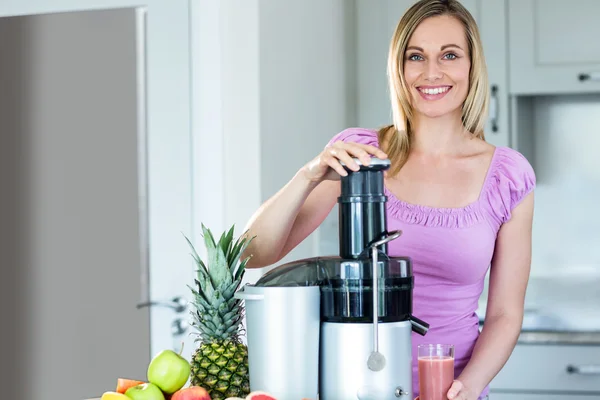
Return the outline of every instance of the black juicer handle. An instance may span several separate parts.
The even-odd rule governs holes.
[[[411,315],[410,317],[410,321],[412,325],[412,331],[417,333],[421,335],[421,336],[425,336],[430,326],[429,324]]]

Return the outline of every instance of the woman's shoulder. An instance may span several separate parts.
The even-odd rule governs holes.
[[[512,148],[504,146],[498,146],[495,149],[488,182],[488,197],[490,206],[496,211],[501,222],[506,222],[510,217],[513,209],[520,204],[523,199],[535,189],[536,185],[536,175],[534,169],[528,159],[520,152]]]
[[[379,147],[378,138],[378,130],[374,129],[355,127],[351,127],[345,129],[333,136],[329,142],[328,141],[328,146],[336,142],[341,141],[348,143],[357,143],[370,145],[374,146]]]
[[[497,160],[497,173],[510,181],[510,182],[518,184],[530,184],[535,186],[536,180],[536,175],[531,163],[529,161],[522,153],[512,148],[504,146],[498,146],[495,150],[495,157]]]

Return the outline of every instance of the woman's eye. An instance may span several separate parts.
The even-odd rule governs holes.
[[[452,60],[457,58],[457,56],[453,53],[449,53],[445,55],[444,58]]]
[[[408,57],[409,60],[413,61],[417,61],[422,60],[422,57],[421,56],[417,54],[413,54]]]

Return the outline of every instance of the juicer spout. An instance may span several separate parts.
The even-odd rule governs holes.
[[[412,325],[412,331],[417,333],[421,335],[421,336],[425,336],[427,332],[429,329],[430,325],[424,321],[421,320],[416,317],[411,315],[409,319]]]

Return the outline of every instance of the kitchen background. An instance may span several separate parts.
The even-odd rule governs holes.
[[[18,4],[43,4],[36,0],[0,4],[0,52],[0,124],[2,143],[3,262],[0,295],[6,311],[2,323],[11,339],[3,341],[3,367],[12,365],[11,374],[2,378],[17,388],[12,398],[50,400],[61,398],[79,399],[103,392],[119,375],[142,375],[151,353],[186,340],[186,355],[193,351],[185,316],[168,307],[136,308],[135,304],[189,295],[185,285],[193,273],[180,232],[191,232],[199,244],[198,227],[202,221],[218,232],[235,223],[238,233],[258,206],[280,188],[339,131],[350,126],[376,127],[390,122],[385,70],[388,43],[398,19],[413,0],[307,0],[300,2],[270,0],[174,1],[161,6],[161,16],[148,19],[148,61],[139,50],[139,15],[133,7],[116,7],[126,0],[90,1],[90,11],[81,5],[64,7],[78,12],[41,12],[34,16],[19,15]],[[493,400],[600,400],[600,214],[595,206],[600,192],[600,24],[600,2],[596,0],[464,0],[481,27],[491,83],[496,89],[486,135],[490,142],[518,149],[533,163],[538,179],[533,237],[533,260],[522,338],[507,366],[493,383]],[[337,217],[335,208],[325,223],[283,261],[337,252]],[[140,65],[148,62],[149,99],[165,98],[149,101],[148,118],[150,129],[148,160],[139,154],[144,124],[138,107],[147,94],[140,90]],[[245,280],[255,281],[265,271],[250,271]],[[484,316],[486,296],[484,291],[479,312]],[[178,123],[156,125],[160,118]],[[64,396],[66,378],[70,381],[68,395]]]

